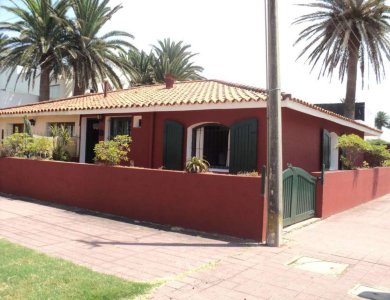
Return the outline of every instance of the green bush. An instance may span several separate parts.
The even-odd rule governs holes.
[[[119,135],[108,141],[101,141],[95,145],[94,149],[95,155],[95,161],[102,163],[106,165],[119,165],[123,161],[128,161],[128,155],[130,151],[130,144],[132,141],[131,137],[127,135]]]
[[[380,140],[376,140],[366,141],[360,137],[354,134],[348,135],[343,135],[338,139],[338,143],[337,147],[343,149],[343,154],[341,158],[343,165],[346,169],[354,169],[360,167],[374,167],[383,166],[384,162],[390,159],[390,152],[386,148],[386,142]]]
[[[390,153],[388,149],[387,151],[387,146],[382,144],[370,144],[370,148],[367,150],[366,154],[366,158],[369,162],[371,167],[378,167],[383,165],[386,160],[390,160]]]
[[[18,157],[33,158],[37,158],[42,159],[49,158],[52,150],[51,142],[49,138],[45,137],[33,137],[26,133],[15,133],[5,138],[2,150],[2,154],[5,156]]]
[[[209,163],[207,160],[197,157],[192,157],[191,159],[186,162],[186,166],[185,170],[189,173],[198,173],[207,172],[209,169],[210,164]]]
[[[337,147],[342,149],[343,153],[340,158],[345,169],[354,169],[361,166],[357,163],[362,160],[364,153],[370,149],[370,144],[366,141],[360,137],[354,134],[348,135],[343,135],[338,138],[338,142]]]
[[[71,139],[70,133],[68,129],[63,125],[59,126],[55,125],[50,126],[50,131],[52,138],[53,136],[53,160],[64,161],[70,161],[71,157],[70,153],[66,150],[67,145],[70,143]]]
[[[382,165],[384,167],[390,167],[390,159],[385,161],[384,161]]]

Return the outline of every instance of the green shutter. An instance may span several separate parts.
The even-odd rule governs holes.
[[[183,168],[182,158],[183,140],[183,134],[184,130],[182,125],[174,121],[165,121],[164,126],[164,136],[163,163],[165,169],[178,170],[182,170]]]
[[[234,173],[258,170],[257,169],[257,119],[250,119],[242,121],[236,123],[231,126],[230,149],[230,172]]]
[[[331,144],[331,140],[330,133],[325,129],[323,129],[322,132],[322,149],[321,158],[322,156],[321,163],[321,168],[322,170],[322,166],[325,165],[325,170],[329,170],[330,168],[330,162]]]

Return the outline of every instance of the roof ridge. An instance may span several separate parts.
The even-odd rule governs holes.
[[[207,81],[212,81],[218,83],[227,85],[233,87],[245,89],[250,90],[256,92],[268,94],[268,90],[266,89],[261,88],[248,85],[240,84],[227,81],[215,79],[211,79]]]

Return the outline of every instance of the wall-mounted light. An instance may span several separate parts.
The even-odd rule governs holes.
[[[30,124],[33,126],[35,126],[36,122],[36,120],[34,119],[29,119]]]

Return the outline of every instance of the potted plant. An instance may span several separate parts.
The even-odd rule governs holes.
[[[191,159],[186,162],[186,166],[185,168],[186,172],[191,173],[200,173],[207,172],[209,169],[210,165],[208,161],[204,159],[197,157],[192,157]]]

